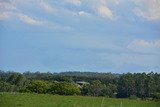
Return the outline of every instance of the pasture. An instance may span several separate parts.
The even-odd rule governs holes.
[[[57,95],[39,94],[32,94],[10,93],[0,93],[0,107],[158,107],[160,106],[160,102],[158,100],[157,102],[153,101],[131,100],[129,99],[105,98],[107,97],[93,97],[75,96],[61,96]]]

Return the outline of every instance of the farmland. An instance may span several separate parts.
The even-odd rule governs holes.
[[[44,94],[40,94],[16,93],[0,93],[0,107],[159,107],[160,103],[159,101],[144,101],[140,100],[122,99],[115,98],[97,97],[92,97],[86,96],[88,97],[82,96],[64,96],[54,95]]]

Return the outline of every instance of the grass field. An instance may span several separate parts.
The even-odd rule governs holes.
[[[160,102],[150,101],[133,100],[125,99],[119,99],[100,97],[92,97],[74,96],[63,96],[53,95],[35,94],[22,94],[18,93],[14,94],[8,93],[0,93],[0,107],[160,107]]]

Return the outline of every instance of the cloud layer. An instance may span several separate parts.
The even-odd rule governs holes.
[[[43,25],[45,23],[42,21],[40,21],[36,19],[34,19],[26,15],[22,14],[18,14],[18,17],[23,21],[28,24],[33,25]]]
[[[134,1],[136,5],[136,6],[134,10],[135,14],[138,15],[138,16],[150,21],[160,21],[160,1],[158,0],[147,0],[149,1],[143,0],[136,0]]]
[[[34,4],[38,7],[42,9],[42,10],[38,10],[41,11],[43,10],[51,14],[55,14],[54,13],[56,10],[58,14],[65,14],[67,11],[71,13],[79,14],[80,16],[84,16],[90,14],[93,16],[99,16],[106,19],[107,20],[114,20],[119,18],[117,17],[123,17],[121,16],[117,16],[120,15],[118,10],[120,10],[122,4],[123,5],[127,2],[133,5],[133,7],[134,7],[132,11],[129,11],[133,14],[137,15],[137,16],[147,20],[150,21],[160,21],[160,11],[159,13],[160,7],[160,1],[158,0],[148,0],[146,3],[146,0],[132,0],[128,1],[124,0],[87,0],[89,1],[81,0],[64,0],[57,5],[57,3],[52,2],[49,0],[29,0],[27,1],[21,0],[7,1],[4,0],[0,1],[0,10],[1,14],[0,15],[0,20],[4,20],[9,18],[12,15],[9,13],[19,14],[23,14],[27,16],[30,16],[22,11],[24,10],[18,7],[23,7],[25,4],[29,9],[29,5]],[[64,5],[68,3],[70,3],[70,5],[74,5],[74,9],[67,9],[69,8]],[[129,20],[133,20],[132,18]]]
[[[127,48],[132,50],[136,52],[137,52],[146,53],[144,52],[149,53],[154,53],[159,54],[160,52],[160,40],[148,40],[150,41],[142,40],[134,40],[134,41],[130,43],[127,47]]]
[[[125,71],[133,70],[131,71],[149,70],[154,69],[160,70],[160,22],[160,4],[159,0],[0,0],[0,50],[2,50],[0,56],[1,61],[0,63],[0,67],[9,69],[20,68],[27,70],[25,67],[43,69],[47,70],[52,69],[64,71],[67,70],[81,70],[79,69],[88,70],[100,70],[105,71],[109,70],[113,71],[120,70]]]

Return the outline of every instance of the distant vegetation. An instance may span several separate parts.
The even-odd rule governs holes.
[[[103,96],[113,98],[125,98],[136,99],[138,98],[150,100],[155,99],[160,99],[160,74],[158,73],[154,73],[152,72],[147,74],[145,73],[135,73],[119,74],[105,73],[83,72],[74,72],[52,73],[46,73],[34,72],[36,73],[30,72],[26,72],[22,74],[17,72],[13,72],[7,71],[8,72],[0,71],[0,92],[12,92],[33,93],[45,94],[62,95],[73,95],[94,96]],[[77,80],[78,81],[85,84],[78,84]]]

